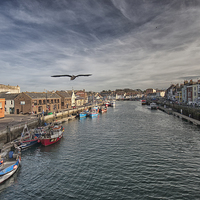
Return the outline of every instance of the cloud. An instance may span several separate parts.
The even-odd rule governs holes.
[[[200,27],[200,6],[198,1],[167,1],[150,0],[150,1],[105,0],[97,1],[83,0],[71,1],[67,0],[47,1],[7,1],[1,2],[0,11],[0,63],[1,75],[1,84],[19,85],[22,91],[43,91],[44,89],[53,90],[77,88],[96,91],[100,91],[104,89],[129,88],[138,88],[145,89],[149,87],[154,88],[167,88],[173,82],[183,81],[181,77],[196,76],[199,72],[199,59],[200,41],[199,37]],[[73,81],[68,78],[52,78],[51,75],[58,74],[78,74],[80,73],[92,73],[92,77],[80,77]]]

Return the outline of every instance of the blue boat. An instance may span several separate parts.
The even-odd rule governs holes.
[[[17,171],[20,166],[21,160],[21,152],[19,148],[13,143],[9,143],[11,144],[7,144],[1,151],[0,156],[0,184],[7,180],[8,179]]]
[[[99,113],[99,111],[98,107],[94,107],[96,108],[93,108],[89,114],[90,117],[97,117]]]
[[[87,117],[87,113],[85,112],[81,112],[79,115],[80,118]]]

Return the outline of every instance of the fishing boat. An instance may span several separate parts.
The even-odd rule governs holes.
[[[79,113],[79,116],[80,118],[87,117],[89,113],[88,114],[88,110],[84,110],[83,112]]]
[[[82,118],[87,116],[87,113],[85,112],[81,112],[80,114],[79,112],[79,117]]]
[[[18,169],[20,165],[21,161],[21,152],[19,147],[14,143],[10,143],[8,144],[2,148],[0,155],[0,184],[2,183],[11,177]]]
[[[40,141],[42,145],[47,146],[48,146],[57,142],[63,137],[64,128],[61,126],[54,126],[49,129],[51,130],[46,131],[46,134],[42,137]]]
[[[27,124],[25,124],[24,128],[21,134],[21,138],[18,141],[19,148],[24,149],[25,149],[32,146],[37,144],[38,142],[38,140],[41,136],[41,134],[35,134],[35,130],[29,130],[27,126]]]
[[[96,106],[93,108],[92,109],[89,114],[90,117],[94,117],[98,116],[99,112],[99,110],[97,106]]]
[[[115,100],[114,100],[110,102],[110,106],[113,107],[117,106],[116,105],[116,104]]]
[[[108,107],[110,104],[110,102],[105,102],[105,106]]]
[[[100,113],[104,113],[107,112],[107,107],[103,106],[101,107],[100,107],[99,111]]]
[[[141,104],[144,105],[146,105],[146,100],[142,99],[144,100],[141,100]]]
[[[157,104],[153,102],[151,103],[149,103],[151,104],[147,107],[152,110],[156,110],[157,108]]]

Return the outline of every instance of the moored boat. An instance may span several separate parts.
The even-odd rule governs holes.
[[[49,129],[43,137],[42,137],[40,141],[42,145],[47,146],[48,146],[57,142],[63,137],[64,128],[61,126],[55,126],[51,128],[50,127],[50,131]]]
[[[146,100],[142,99],[144,100],[141,100],[141,104],[144,105],[146,105]]]
[[[39,134],[35,134],[35,131],[33,130],[30,131],[30,129],[29,131],[26,123],[25,126],[22,133],[21,132],[21,137],[19,141],[17,142],[19,146],[19,148],[24,149],[32,146],[37,144],[38,143],[38,139],[42,136]]]
[[[79,117],[82,118],[87,116],[88,115],[84,112],[80,112],[82,113],[79,113]]]
[[[111,101],[110,105],[111,107],[115,107],[116,105],[116,103],[114,99],[113,101]]]
[[[99,110],[97,106],[93,108],[92,109],[89,113],[90,118],[91,117],[95,117],[98,116],[99,112]]]
[[[81,118],[89,116],[88,115],[88,110],[84,110],[83,112],[79,113],[79,117]]]
[[[108,107],[110,104],[110,102],[105,102],[105,106]]]
[[[100,113],[104,113],[107,112],[107,107],[103,106],[101,106],[99,110]]]
[[[21,161],[21,152],[19,147],[14,143],[9,143],[11,144],[7,144],[1,151],[0,156],[0,184],[2,183],[11,177],[18,169],[20,165]]]
[[[156,110],[157,108],[157,104],[153,102],[151,103],[150,104],[148,108],[152,110]]]

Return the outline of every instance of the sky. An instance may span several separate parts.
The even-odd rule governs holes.
[[[143,90],[150,88],[166,89],[172,84],[183,83],[184,80],[197,80],[200,76],[200,0],[33,0],[0,0],[0,84],[16,86],[20,86],[21,92],[25,91],[34,92],[43,92],[47,90],[68,90],[73,89],[77,90],[96,91],[122,89],[126,88]],[[64,74],[89,74],[93,75],[89,77],[78,77],[72,81],[67,77],[54,78],[50,76]]]

